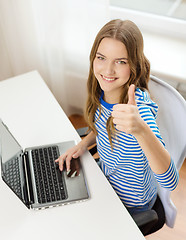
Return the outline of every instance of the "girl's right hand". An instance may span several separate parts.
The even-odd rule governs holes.
[[[73,158],[77,158],[81,156],[85,152],[87,148],[86,147],[83,143],[82,141],[75,146],[69,149],[57,159],[54,161],[59,164],[59,168],[62,172],[63,171],[64,161],[66,161],[66,163],[67,173],[70,169],[70,163],[72,159]]]

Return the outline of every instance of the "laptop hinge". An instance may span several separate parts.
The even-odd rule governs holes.
[[[28,198],[24,200],[26,200],[26,204],[29,206],[34,203],[33,187],[32,185],[31,174],[29,162],[28,156],[28,152],[26,152],[23,154],[23,158],[24,172],[26,184],[24,191],[25,197]]]

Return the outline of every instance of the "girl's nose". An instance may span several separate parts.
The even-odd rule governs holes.
[[[105,72],[107,75],[111,75],[115,73],[115,68],[113,63],[112,62],[108,62],[106,66]]]

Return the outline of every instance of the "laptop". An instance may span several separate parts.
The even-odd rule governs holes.
[[[54,161],[69,148],[75,145],[75,141],[70,141],[48,145],[26,148],[24,151],[4,123],[0,119],[0,144],[1,172],[2,178],[11,190],[15,193],[28,209],[33,209],[37,210],[82,201],[89,199],[89,193],[87,183],[81,163],[80,158],[72,159],[71,164],[70,173],[65,170],[61,172],[58,165]]]

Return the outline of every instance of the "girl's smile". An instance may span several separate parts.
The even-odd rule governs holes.
[[[112,82],[118,79],[114,77],[108,77],[101,75],[101,76],[103,80],[111,83]]]
[[[115,103],[119,102],[120,97],[123,85],[129,80],[130,74],[130,67],[128,63],[128,54],[125,45],[121,42],[112,38],[103,38],[98,48],[93,64],[94,73],[96,78],[99,83],[101,88],[104,92],[104,100],[109,103]]]

